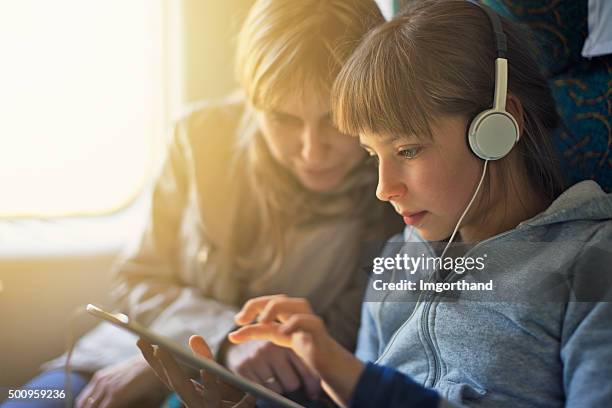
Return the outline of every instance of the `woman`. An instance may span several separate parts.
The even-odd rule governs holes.
[[[248,298],[279,292],[309,298],[329,325],[337,340],[351,350],[358,327],[358,311],[367,275],[356,270],[363,243],[389,237],[399,219],[374,199],[376,175],[355,139],[338,131],[331,122],[329,90],[343,63],[367,31],[384,20],[373,0],[259,0],[253,5],[240,33],[237,56],[237,75],[245,97],[221,104],[198,106],[178,122],[166,163],[154,187],[150,222],[137,251],[119,265],[113,293],[119,309],[159,333],[184,343],[193,332],[203,334],[216,355],[232,370],[278,392],[289,392],[303,387],[312,399],[319,395],[319,380],[292,352],[263,340],[236,347],[223,340],[234,326],[233,317],[239,306]],[[89,375],[94,374],[78,396],[76,407],[155,405],[165,396],[163,388],[136,348],[134,339],[107,325],[100,325],[77,343],[71,363],[74,369],[86,375],[72,379],[83,387]],[[64,356],[46,365],[61,389],[64,378],[57,369],[65,364]],[[50,387],[44,377],[30,385]]]
[[[397,18],[372,31],[351,57],[334,83],[334,114],[340,130],[359,134],[360,143],[378,162],[378,198],[391,203],[407,224],[403,235],[389,243],[384,258],[432,256],[453,261],[484,258],[484,269],[464,272],[437,266],[432,275],[422,268],[410,276],[403,267],[391,265],[386,276],[397,273],[408,283],[430,283],[435,289],[387,290],[380,301],[375,286],[381,275],[373,275],[364,306],[356,358],[335,341],[306,299],[272,296],[250,300],[236,317],[241,329],[229,335],[234,343],[263,338],[294,350],[322,379],[324,388],[342,406],[413,407],[468,406],[491,407],[541,406],[592,407],[607,406],[612,400],[612,346],[612,273],[612,198],[590,179],[564,189],[552,153],[550,136],[559,121],[545,78],[539,73],[521,28],[503,19],[494,35],[495,15],[489,17],[487,9],[462,0],[415,2]],[[493,105],[514,123],[516,135],[502,156],[484,154],[486,142],[503,136],[499,129],[475,143],[474,122]],[[508,87],[506,96],[496,71],[508,59]],[[469,245],[467,249],[448,247],[453,240]],[[465,289],[477,286],[491,281],[492,289]]]

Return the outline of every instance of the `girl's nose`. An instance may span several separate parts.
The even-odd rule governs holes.
[[[381,159],[378,169],[378,174],[379,178],[376,193],[377,198],[382,201],[390,201],[402,197],[406,191],[406,187],[397,171],[393,165],[382,160]]]

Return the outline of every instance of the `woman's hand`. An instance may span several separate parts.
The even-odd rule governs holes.
[[[186,376],[171,355],[163,349],[152,345],[140,338],[137,344],[146,360],[163,383],[170,389],[175,391],[182,402],[188,408],[249,408],[255,406],[255,398],[220,381],[216,376],[207,374],[204,370],[200,370],[202,385]],[[189,341],[189,345],[193,353],[202,357],[212,359],[212,353],[204,340],[201,336],[192,336]]]
[[[340,345],[329,335],[322,319],[315,314],[307,300],[299,298],[290,298],[283,295],[275,295],[256,298],[249,300],[235,318],[236,323],[243,327],[229,334],[229,341],[238,344],[254,340],[267,340],[279,346],[292,349],[305,363],[309,368],[320,376],[324,382],[323,386],[336,402],[343,406],[347,404],[364,367],[362,363]]]
[[[75,408],[103,408],[124,407],[136,405],[145,407],[149,406],[154,407],[160,405],[165,395],[157,377],[141,355],[114,365],[106,367],[96,372],[87,385],[79,395],[75,403]]]
[[[318,399],[321,393],[320,378],[309,369],[304,363],[292,350],[276,345],[269,341],[261,340],[255,340],[236,345],[232,345],[227,349],[225,361],[229,369],[238,374],[262,385],[278,393],[284,393],[294,391],[303,384],[307,395],[314,400]]]

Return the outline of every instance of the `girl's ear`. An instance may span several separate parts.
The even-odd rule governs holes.
[[[519,128],[519,134],[521,138],[524,127],[524,113],[522,104],[519,98],[512,94],[508,93],[506,101],[506,111],[513,116],[517,123]]]

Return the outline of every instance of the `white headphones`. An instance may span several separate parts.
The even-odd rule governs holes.
[[[493,107],[478,114],[472,121],[469,127],[468,134],[469,145],[474,154],[484,160],[498,160],[506,156],[520,139],[518,123],[512,115],[506,111],[506,105],[508,74],[508,63],[506,58],[507,48],[506,36],[503,31],[502,24],[496,13],[488,7],[473,0],[467,0],[485,12],[489,19],[494,33],[497,52],[497,57],[495,63],[495,86]]]
[[[495,63],[495,87],[493,107],[478,114],[471,122],[468,132],[468,142],[473,153],[478,157],[484,160],[483,170],[476,189],[458,221],[451,236],[440,257],[444,257],[469,209],[472,205],[483,183],[486,173],[488,161],[498,160],[506,156],[519,140],[520,136],[518,124],[514,117],[505,110],[507,91],[508,69],[506,56],[507,50],[507,42],[499,17],[488,7],[473,0],[467,0],[485,12],[489,19],[494,33],[497,52],[497,57]]]

